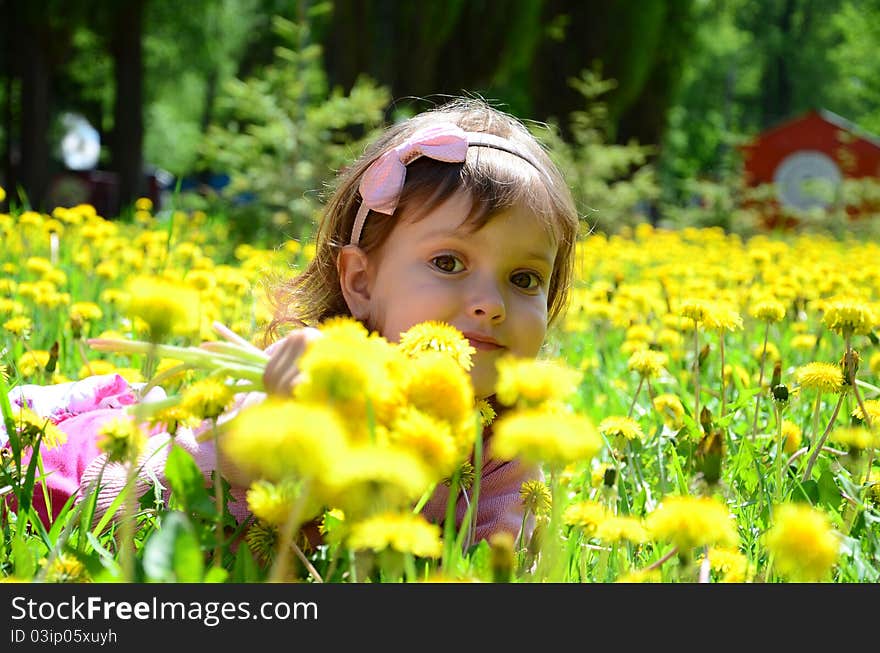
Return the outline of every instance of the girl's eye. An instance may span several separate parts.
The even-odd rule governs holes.
[[[448,273],[461,272],[464,268],[463,264],[455,256],[449,255],[441,255],[433,258],[431,262],[438,269],[444,272]]]
[[[541,278],[536,272],[516,272],[511,277],[511,282],[518,287],[525,290],[536,290],[543,283]]]

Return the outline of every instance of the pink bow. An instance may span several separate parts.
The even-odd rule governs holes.
[[[370,210],[392,215],[396,209],[405,180],[407,165],[422,156],[444,162],[465,162],[468,146],[467,135],[462,129],[451,123],[424,128],[417,131],[398,146],[384,153],[369,166],[362,176],[359,189],[362,199],[352,230],[351,244],[357,244],[367,215]]]

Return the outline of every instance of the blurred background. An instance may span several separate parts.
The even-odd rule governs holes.
[[[228,217],[240,238],[307,235],[334,171],[352,160],[381,126],[459,95],[479,96],[528,122],[563,166],[585,221],[609,233],[645,220],[660,226],[716,226],[745,233],[778,227],[847,225],[880,212],[880,65],[880,0],[0,0],[0,185],[7,190],[3,210],[93,204],[103,217],[125,219],[138,197],[150,197],[156,210],[197,209]]]

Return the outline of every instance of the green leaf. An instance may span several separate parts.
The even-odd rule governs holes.
[[[480,540],[478,544],[471,548],[469,558],[470,568],[475,576],[487,582],[493,581],[492,575],[491,560],[491,549],[486,540]]]
[[[822,504],[832,511],[838,511],[840,507],[841,497],[841,493],[838,487],[833,474],[829,468],[824,468],[821,473],[817,483],[818,493],[818,503]]]
[[[32,544],[34,540],[15,538],[12,542],[12,553],[14,557],[15,569],[15,576],[22,579],[32,579],[36,571],[37,565],[36,566],[37,557],[36,553],[32,550]]]
[[[192,457],[186,450],[176,446],[171,448],[166,462],[165,473],[175,498],[184,511],[210,518],[216,516],[216,507],[206,487],[205,478]]]
[[[248,545],[242,544],[237,550],[232,573],[232,578],[233,582],[259,582],[262,580],[259,568]]]
[[[148,582],[199,582],[203,580],[204,561],[195,530],[186,515],[177,511],[167,513],[162,523],[161,528],[157,529],[145,544],[143,560],[144,571]]]

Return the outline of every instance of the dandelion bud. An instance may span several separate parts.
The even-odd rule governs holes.
[[[708,408],[704,406],[701,411],[700,416],[700,424],[705,434],[709,434],[712,429],[712,416],[711,412]]]
[[[709,431],[702,439],[698,445],[695,453],[696,465],[697,469],[707,483],[711,485],[717,483],[721,477],[722,465],[722,461],[725,454],[725,450],[724,431],[720,429]]]
[[[609,488],[613,487],[616,481],[617,470],[615,466],[610,466],[605,469],[603,476],[603,485]]]
[[[773,388],[781,384],[781,361],[777,360],[774,364],[770,387]]]
[[[789,391],[787,386],[783,384],[779,384],[772,387],[772,395],[775,402],[782,405],[787,404],[789,400]]]
[[[502,531],[492,535],[489,540],[490,552],[490,565],[492,573],[492,581],[498,583],[505,583],[511,581],[513,572],[515,566],[514,545],[514,539],[512,534]]]
[[[135,421],[127,418],[110,420],[99,429],[97,444],[99,450],[106,454],[109,462],[120,462],[135,459],[142,449],[146,442],[146,436]]]
[[[850,386],[854,385],[855,376],[858,370],[861,359],[859,352],[853,349],[850,349],[844,353],[839,364],[843,373],[843,385]]]

